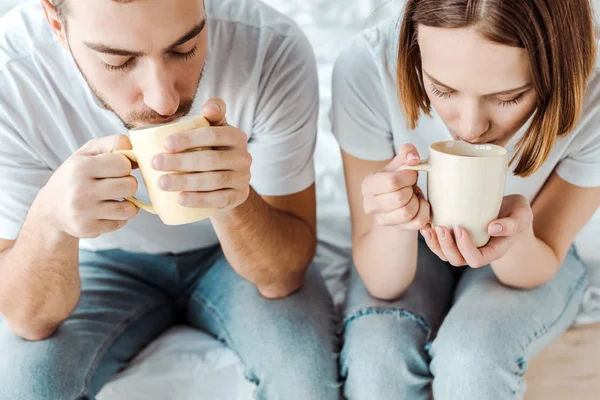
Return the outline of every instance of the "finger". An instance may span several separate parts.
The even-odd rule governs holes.
[[[380,171],[363,180],[362,191],[363,195],[370,195],[375,196],[383,194],[392,193],[407,187],[411,187],[416,184],[418,176],[415,171]]]
[[[454,235],[458,249],[466,262],[471,268],[480,268],[488,264],[482,254],[481,250],[474,245],[471,239],[469,234],[463,228],[457,227],[454,230]]]
[[[420,230],[427,226],[430,223],[431,217],[430,203],[423,197],[418,195],[416,196],[419,200],[419,210],[416,217],[406,225],[406,229],[411,230]]]
[[[412,186],[408,186],[391,193],[376,195],[373,202],[376,208],[374,212],[384,213],[391,212],[402,207],[406,206],[414,194]]]
[[[176,154],[166,153],[159,154],[153,157],[152,162],[152,166],[155,170],[160,171],[195,172],[206,172],[211,171],[234,170],[249,167],[252,161],[251,158],[247,152],[243,153],[238,151],[228,150],[204,150]]]
[[[104,153],[92,157],[88,157],[90,160],[90,176],[94,178],[115,178],[124,177],[130,175],[132,170],[132,164],[130,160],[122,154],[116,153]]]
[[[218,98],[210,98],[204,105],[202,111],[204,117],[214,126],[223,126],[227,125],[226,116],[226,103],[222,99]]]
[[[514,241],[514,237],[494,237],[490,239],[487,245],[479,249],[481,251],[483,259],[488,261],[490,263],[503,257],[508,251]]]
[[[209,172],[182,174],[165,174],[159,178],[159,188],[166,191],[182,191],[209,192],[226,189],[236,188],[249,182],[249,176],[235,171],[216,171]]]
[[[401,146],[396,153],[396,155],[390,163],[386,169],[393,171],[404,165],[418,165],[420,161],[420,157],[419,153],[417,149],[414,145],[409,143]]]
[[[452,231],[444,227],[439,227],[439,226],[435,228],[438,239],[442,250],[449,263],[454,266],[457,267],[466,265],[466,262],[458,249],[453,236]]]
[[[177,153],[192,149],[217,147],[224,148],[230,148],[239,146],[247,143],[247,136],[240,130],[230,127],[210,127],[206,128],[200,128],[190,131],[173,134],[166,138],[164,145],[165,149],[172,153]]]
[[[240,195],[235,189],[225,189],[212,192],[184,192],[180,194],[179,201],[182,206],[194,208],[209,208],[226,209],[237,203],[238,198]]]
[[[139,211],[137,207],[128,201],[109,200],[101,202],[99,208],[97,215],[97,219],[101,220],[120,221],[126,221],[136,216]]]
[[[375,217],[378,223],[383,226],[390,226],[403,225],[408,223],[414,219],[418,213],[419,209],[419,198],[413,195],[411,199],[406,206],[388,213],[384,213],[376,214]]]
[[[114,135],[92,140],[88,142],[77,151],[76,154],[89,155],[95,155],[113,152],[115,150],[131,150],[132,146],[129,139],[126,135],[120,134],[122,135]]]
[[[514,236],[524,231],[533,224],[533,215],[531,210],[523,207],[518,207],[512,210],[510,217],[502,218],[491,222],[488,227],[488,232],[491,236],[500,237],[507,237]]]
[[[94,198],[102,200],[114,200],[129,197],[134,197],[138,188],[138,183],[136,178],[130,175],[129,176],[118,178],[107,178],[96,181],[94,187]]]
[[[430,250],[439,257],[442,261],[447,262],[448,260],[445,255],[441,247],[434,229],[428,227],[420,231],[425,240]]]

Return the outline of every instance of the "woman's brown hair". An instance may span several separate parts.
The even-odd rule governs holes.
[[[407,0],[400,35],[397,74],[400,100],[411,129],[415,128],[421,112],[430,115],[431,104],[426,94],[422,78],[421,58],[418,43],[418,25],[442,28],[461,28],[474,27],[482,37],[499,44],[523,48],[528,52],[538,101],[536,111],[530,128],[517,145],[517,152],[511,163],[518,159],[514,174],[524,177],[531,175],[544,163],[557,139],[568,134],[577,124],[581,111],[586,84],[594,68],[596,53],[596,26],[591,4],[588,0]]]

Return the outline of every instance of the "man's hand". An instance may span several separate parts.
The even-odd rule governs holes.
[[[130,161],[121,154],[112,153],[113,150],[126,150],[132,148],[128,137],[123,135],[115,135],[90,141],[64,162],[56,171],[42,190],[32,206],[33,212],[42,217],[60,233],[67,234],[75,238],[95,238],[105,233],[121,229],[139,210],[130,202],[115,200],[134,196],[137,190],[137,181],[131,174],[132,166]]]
[[[240,130],[229,125],[226,120],[226,105],[222,99],[211,99],[203,106],[203,113],[212,126],[172,135],[165,140],[164,145],[168,152],[155,156],[152,161],[152,166],[158,171],[177,172],[161,176],[159,186],[162,190],[182,192],[179,199],[181,205],[196,208],[216,208],[222,210],[229,210],[237,207],[248,199],[250,188],[250,169],[252,158],[247,149],[247,135]],[[210,148],[210,150],[199,150],[199,148]]]

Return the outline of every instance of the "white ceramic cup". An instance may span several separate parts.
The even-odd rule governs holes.
[[[461,227],[467,231],[475,246],[482,247],[489,242],[488,225],[498,217],[503,198],[508,170],[508,151],[500,146],[489,144],[471,144],[461,141],[444,141],[432,144],[429,149],[429,159],[416,166],[403,166],[398,170],[408,170],[427,171],[427,195],[432,211],[432,227],[441,226],[451,229]]]

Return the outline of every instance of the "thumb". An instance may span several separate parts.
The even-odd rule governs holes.
[[[418,151],[413,144],[408,143],[401,146],[398,150],[395,157],[390,163],[386,169],[393,171],[395,171],[399,168],[404,165],[409,165],[414,166],[419,164],[420,160],[420,156]]]
[[[114,135],[96,139],[94,139],[88,142],[77,151],[78,154],[89,155],[96,155],[110,153],[116,150],[131,150],[132,146],[129,137],[123,134],[119,135]]]
[[[202,111],[204,117],[210,122],[211,126],[227,126],[226,115],[226,104],[222,99],[218,98],[210,98],[204,105]]]

